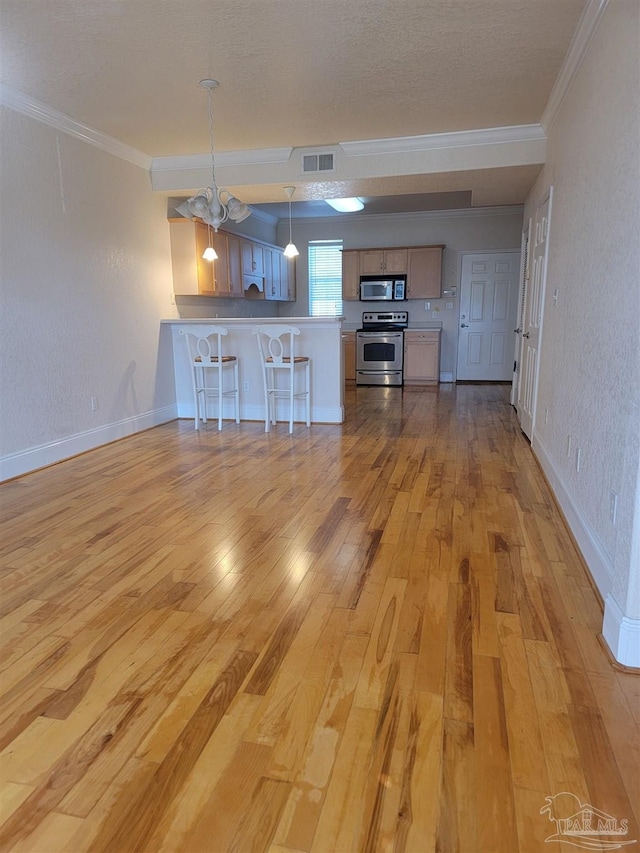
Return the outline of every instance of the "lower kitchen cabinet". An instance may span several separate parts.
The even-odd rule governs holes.
[[[356,332],[342,332],[343,362],[344,360],[344,379],[355,381],[356,375]]]
[[[403,380],[405,385],[420,385],[435,384],[439,382],[440,348],[440,331],[405,331],[404,336],[404,367]]]

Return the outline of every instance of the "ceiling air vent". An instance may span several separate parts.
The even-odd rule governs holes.
[[[334,154],[332,153],[311,153],[302,155],[302,169],[303,173],[316,173],[333,172],[335,168],[334,163]]]

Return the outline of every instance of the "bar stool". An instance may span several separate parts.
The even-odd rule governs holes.
[[[310,427],[310,358],[306,356],[296,356],[295,351],[295,337],[300,335],[300,329],[294,326],[275,324],[265,324],[253,328],[257,338],[263,376],[265,399],[265,432],[269,432],[271,423],[277,424],[277,399],[285,399],[289,400],[289,433],[293,433],[294,409],[295,399],[304,399],[306,404],[306,426]],[[304,376],[304,389],[296,391],[296,369]],[[277,377],[279,373],[289,380],[287,387],[278,387]]]
[[[200,420],[207,424],[207,398],[218,399],[218,430],[222,430],[223,406],[223,398],[233,396],[235,400],[235,422],[240,423],[239,404],[238,358],[232,355],[222,355],[222,337],[228,335],[228,330],[220,326],[203,324],[181,327],[178,332],[185,337],[191,367],[195,409],[195,429],[199,430]],[[232,367],[233,387],[224,389],[224,373],[229,371]],[[207,379],[208,375],[217,380],[216,384],[208,384]]]

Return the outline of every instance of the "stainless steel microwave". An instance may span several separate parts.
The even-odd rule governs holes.
[[[400,301],[406,299],[406,276],[396,276],[392,278],[382,278],[374,276],[360,276],[360,301]]]

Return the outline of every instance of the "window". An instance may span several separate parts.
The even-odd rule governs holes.
[[[311,316],[338,316],[342,314],[342,240],[325,240],[323,241],[310,241],[309,246],[309,300]]]

